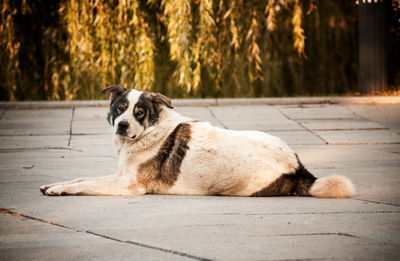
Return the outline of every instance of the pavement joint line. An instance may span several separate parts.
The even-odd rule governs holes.
[[[6,110],[3,110],[0,116],[0,120],[3,118],[6,112]]]
[[[329,143],[326,145],[336,145],[340,146],[345,145],[378,145],[393,144],[400,144],[400,142],[340,142],[336,143]]]
[[[167,253],[181,256],[190,258],[196,260],[208,261],[213,259],[209,259],[196,256],[186,253],[174,250],[167,249],[138,242],[130,240],[122,240],[93,232],[91,231],[85,231],[86,233],[105,238],[111,240],[123,243],[130,244],[138,246],[155,250]]]
[[[0,134],[0,137],[5,137],[22,136],[69,136],[69,134],[63,133],[64,134],[59,133],[51,134],[38,134],[33,133],[29,134]],[[108,135],[112,136],[108,133],[107,134],[105,133],[73,133],[70,135],[75,136],[84,136],[101,135]]]
[[[91,155],[104,157],[111,158],[118,158],[114,155],[111,155],[103,153],[94,153],[94,152],[81,149],[72,149],[79,152],[82,152],[87,153]]]
[[[68,147],[69,147],[71,142],[72,134],[72,126],[74,118],[75,111],[75,107],[72,108],[71,118],[69,126],[69,132]]]
[[[383,202],[369,200],[358,198],[350,198],[353,200],[361,201],[371,203],[380,204],[393,206],[400,207],[400,205],[398,204]]]
[[[388,245],[399,246],[399,244],[391,242],[379,241],[373,238],[367,237],[362,237],[354,235],[348,233],[338,232],[323,232],[319,233],[309,233],[289,234],[282,234],[266,235],[264,236],[277,237],[295,236],[342,236],[360,239],[363,240],[375,242],[381,244]]]
[[[400,210],[382,210],[380,211],[339,211],[317,212],[293,212],[271,213],[215,213],[214,215],[235,215],[254,216],[271,216],[292,215],[326,215],[347,214],[400,214]],[[382,203],[377,203],[380,204],[384,204]],[[371,203],[375,203],[377,202],[373,202]]]
[[[214,119],[226,129],[229,129],[222,121],[217,118],[215,114],[210,107],[211,106],[207,106],[207,108],[210,113]]]
[[[278,234],[264,235],[266,236],[277,237],[296,236],[343,236],[355,238],[362,239],[366,239],[357,236],[346,233],[338,232],[322,232],[320,233],[303,233],[285,234]]]
[[[328,144],[330,143],[318,134],[313,131],[312,131],[300,122],[297,122],[299,125],[303,127],[309,132],[316,136],[322,141],[326,144]]]
[[[389,128],[383,127],[381,128],[351,128],[335,129],[309,129],[312,131],[351,131],[368,130],[390,130]]]
[[[339,129],[341,128],[333,129],[308,129],[311,131],[350,131],[367,130],[392,130],[389,128],[383,127],[381,128],[345,128]],[[292,130],[288,129],[283,129],[281,130],[262,130],[265,132],[295,132],[306,131],[304,130],[296,129]]]
[[[343,121],[348,120],[360,120],[360,118],[328,118],[324,117],[326,118],[297,118],[294,120],[298,121],[332,121],[330,120],[334,121],[338,121],[343,120]],[[363,120],[370,121],[372,120],[365,119]],[[292,118],[288,118],[290,119]],[[292,119],[293,120],[295,119]]]
[[[0,134],[1,137],[11,137],[15,136],[19,137],[20,136],[30,136],[34,137],[37,136],[68,136],[68,134],[64,133],[63,134],[59,133],[51,134],[43,134],[31,133],[29,134]]]
[[[214,260],[212,259],[211,259],[200,257],[182,252],[174,250],[171,250],[154,246],[153,246],[146,244],[129,240],[123,242],[135,245],[160,251],[167,253],[168,253],[185,257],[190,258],[195,260],[208,261]]]
[[[299,258],[301,259],[296,258],[294,259],[266,259],[256,260],[259,261],[310,261],[327,260],[339,260],[339,258]]]
[[[84,150],[72,148],[73,147],[30,147],[28,148],[0,148],[0,152],[3,151],[10,151],[17,150],[15,151],[28,150],[63,150],[69,150],[81,152],[85,152]]]
[[[19,151],[40,150],[68,150],[72,151],[81,152],[87,153],[91,155],[98,156],[114,158],[116,158],[116,156],[112,156],[107,154],[94,153],[90,151],[85,150],[71,147],[32,147],[28,148],[0,148],[0,153],[3,153],[15,151]]]
[[[371,121],[370,119],[367,118],[361,115],[354,111],[350,108],[347,106],[345,107],[356,116],[359,118],[369,121]],[[372,121],[373,122],[374,122],[376,121]],[[377,123],[380,124],[377,122],[375,123]]]
[[[40,222],[45,224],[49,224],[76,232],[80,233],[84,233],[92,235],[106,239],[122,243],[134,245],[142,247],[159,251],[170,254],[177,255],[189,258],[196,260],[205,261],[210,261],[213,259],[204,258],[193,255],[186,253],[174,250],[167,249],[138,242],[127,240],[123,240],[116,238],[96,233],[91,231],[85,230],[81,230],[70,227],[51,221],[16,212],[12,211],[8,208],[2,208],[2,213],[8,213],[9,215],[23,217],[32,220]]]
[[[277,106],[274,107],[287,119],[291,121],[296,123],[298,125],[303,128],[310,133],[317,137],[321,140],[326,144],[328,144],[330,143],[316,133],[315,133],[309,129],[299,121],[293,119],[287,115]]]
[[[350,108],[346,106],[346,108],[350,111],[355,115],[358,117],[360,117],[362,119],[372,122],[376,123],[380,125],[381,125],[381,123],[367,118],[359,114]],[[396,130],[391,128],[386,127],[386,129],[392,130]],[[375,103],[374,106],[376,107]]]

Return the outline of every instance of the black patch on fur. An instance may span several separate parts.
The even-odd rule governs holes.
[[[116,98],[110,104],[110,111],[108,114],[107,121],[108,119],[109,124],[114,125],[115,121],[116,118],[126,111],[129,106],[129,102],[127,98],[128,93],[129,95],[130,90],[127,90],[124,92]]]
[[[180,173],[180,168],[183,160],[189,147],[188,144],[191,138],[191,128],[189,124],[185,123],[181,123],[170,133],[164,142],[156,156],[139,166],[139,173],[138,178],[140,183],[147,184],[154,182],[160,182],[170,186],[174,184]]]
[[[153,125],[158,121],[159,115],[159,105],[153,101],[152,95],[151,94],[147,92],[143,92],[140,96],[137,102],[133,111],[133,115],[138,122],[144,127]],[[140,110],[144,110],[144,115],[140,116],[136,113]]]
[[[272,183],[263,189],[253,194],[252,196],[260,197],[261,196],[309,196],[309,191],[312,185],[317,178],[312,175],[303,165],[300,161],[297,155],[296,155],[299,165],[294,174],[283,174],[277,179]]]

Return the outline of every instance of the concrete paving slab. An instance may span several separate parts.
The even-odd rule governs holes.
[[[34,122],[30,122],[6,121],[0,120],[0,135],[69,135],[70,129],[70,121],[51,122],[53,121],[38,122],[40,121]]]
[[[356,186],[357,192],[356,196],[353,198],[357,199],[381,203],[382,204],[393,204],[400,207],[400,196],[398,192],[400,185],[399,175],[398,173],[399,167],[390,167],[392,168],[385,167],[384,171],[382,171],[382,167],[376,165],[380,164],[374,164],[367,166],[362,166],[356,167],[336,164],[339,168],[323,169],[318,169],[308,168],[316,177],[321,177],[329,175],[342,175],[346,176],[352,180]]]
[[[309,130],[351,130],[374,129],[385,129],[386,127],[378,123],[372,121],[361,119],[327,119],[329,120],[321,119],[316,120],[300,120],[299,122]]]
[[[159,196],[154,195],[141,197],[101,197],[101,200],[94,197],[63,197],[40,201],[34,214],[48,220],[79,229],[94,230],[103,235],[124,240],[129,240],[159,247],[181,251],[187,251],[212,259],[225,260],[235,259],[239,254],[241,260],[246,256],[251,259],[265,259],[265,247],[261,247],[260,237],[267,241],[279,241],[275,248],[268,248],[269,254],[280,255],[282,259],[304,258],[315,258],[334,254],[333,258],[343,258],[339,250],[350,244],[355,251],[361,246],[373,246],[373,250],[362,256],[367,258],[371,254],[375,258],[380,245],[395,244],[399,226],[399,215],[397,207],[351,200],[330,200],[306,198],[256,198],[201,197]],[[288,248],[292,244],[298,244],[308,237],[315,237],[311,244],[317,244],[321,240],[328,240],[327,244],[338,244],[336,251],[331,252],[326,245],[311,253],[298,250],[284,254],[278,250]],[[392,246],[383,250],[390,256],[395,255],[397,249]],[[375,225],[365,233],[362,228],[369,224]],[[338,243],[352,237],[356,242],[350,241],[343,245]],[[20,208],[23,212],[29,212],[29,204]],[[56,208],[60,203],[64,206],[63,210]],[[237,249],[237,251],[223,251],[227,248]],[[310,250],[311,245],[304,245],[306,250]],[[289,237],[292,241],[287,245]],[[215,251],[210,248],[219,249]]]
[[[187,117],[191,118],[195,120],[204,121],[210,122],[213,126],[215,126],[223,128],[225,127],[220,121],[213,116],[209,107],[175,107],[174,109],[179,113]]]
[[[202,227],[198,229],[191,228],[191,234],[195,239],[189,241],[187,235],[189,229],[160,229],[161,235],[154,240],[154,234],[151,230],[139,231],[132,231],[132,235],[137,232],[136,238],[140,237],[142,241],[161,244],[162,242],[169,247],[180,250],[184,249],[196,255],[204,254],[206,258],[213,260],[256,260],[308,260],[345,259],[350,256],[358,256],[362,259],[369,260],[379,259],[383,256],[388,259],[396,258],[399,253],[397,246],[381,244],[371,244],[370,242],[360,239],[332,234],[322,235],[280,235],[275,236],[263,235],[248,235],[245,230],[240,233],[228,233],[243,227],[236,226],[229,229],[225,227],[218,227],[214,228]],[[169,234],[172,236],[180,238],[179,242],[176,240],[169,240],[165,234]]]
[[[386,127],[398,130],[400,129],[400,106],[397,104],[374,104],[372,105],[346,105],[349,109],[362,117],[373,121],[378,122]]]
[[[278,109],[273,106],[224,106],[220,107],[216,106],[210,106],[209,108],[211,109],[215,116],[221,120],[229,120],[233,122],[238,122],[260,120],[286,120],[286,118],[280,113]]]
[[[284,140],[284,141],[290,145],[313,144],[326,144],[326,142],[322,139],[313,133],[308,131],[268,131],[267,133],[272,135],[277,136]]]
[[[72,230],[40,222],[16,215],[12,216],[8,214],[0,214],[0,251],[2,252],[0,260],[101,260],[191,260],[178,255],[115,241],[86,233]]]
[[[291,119],[350,119],[354,119],[361,118],[343,105],[332,105],[323,104],[319,105],[302,105],[278,106],[282,113]]]
[[[62,147],[67,147],[68,143],[69,135],[47,135],[45,136],[0,136],[0,149],[33,148],[41,148]]]
[[[110,127],[106,121],[104,120],[94,120],[89,122],[85,121],[86,122],[78,121],[74,121],[72,125],[72,133],[77,135],[88,134],[109,134],[110,132]]]
[[[331,144],[345,144],[356,143],[354,144],[361,143],[400,143],[400,134],[392,130],[343,130],[341,131],[313,131],[318,135]]]
[[[72,147],[89,146],[97,147],[100,146],[111,146],[115,145],[113,143],[111,130],[109,134],[89,135],[72,135],[70,144]]]
[[[41,110],[7,110],[0,121],[0,135],[46,135],[63,134],[61,135],[69,134],[72,114],[72,109],[57,109],[53,110],[49,109],[45,109]]]
[[[209,107],[212,111],[216,118],[225,126],[230,129],[245,130],[262,130],[266,131],[273,130],[303,130],[305,129],[295,122],[284,117],[275,107],[269,106],[228,106],[224,107]]]
[[[74,117],[72,125],[72,134],[107,134],[111,133],[111,128],[107,120],[107,114],[109,110],[108,108],[76,108],[74,112]]]
[[[72,135],[70,145],[71,148],[77,149],[100,156],[108,156],[115,157],[116,153],[115,154],[114,146],[111,133],[109,134],[86,135]]]
[[[11,121],[15,122],[16,121],[29,122],[36,121],[40,122],[53,121],[61,122],[66,121],[71,121],[72,109],[44,109],[34,110],[30,109],[28,110],[7,110],[1,120],[4,121]]]
[[[258,233],[248,225],[224,225],[160,228],[124,230],[120,233],[131,240],[140,240],[146,243],[151,243],[164,246],[166,248],[173,248],[181,251],[186,250],[197,255],[203,254],[206,258],[220,260],[293,260],[324,259],[345,259],[350,256],[358,256],[362,259],[372,260],[384,256],[390,259],[396,258],[399,253],[398,245],[373,242],[367,239],[348,236],[346,234],[326,232],[320,233],[304,233],[274,234],[270,232],[272,226],[266,226],[262,228],[256,225]],[[291,226],[291,221],[287,221],[285,226]],[[156,238],[156,229],[160,232]],[[257,223],[254,219],[252,222]]]
[[[223,123],[228,129],[239,130],[256,130],[269,132],[270,131],[298,131],[305,130],[305,128],[294,122],[288,120],[278,121],[270,121],[266,122],[261,120],[250,121],[244,122],[231,122],[227,120]]]
[[[25,149],[23,150],[10,150],[7,152],[0,153],[0,170],[13,170],[28,171],[40,174],[64,178],[64,180],[85,176],[92,176],[109,175],[115,173],[117,166],[117,158],[104,155],[100,155],[88,152],[84,152],[68,150],[50,149],[52,150],[38,149]]]
[[[339,167],[345,163],[357,164],[358,163],[364,163],[364,166],[368,166],[368,162],[376,163],[377,162],[382,162],[387,163],[400,161],[400,146],[397,144],[377,144],[371,145],[365,144],[359,145],[293,145],[292,148],[299,156],[302,161],[306,164],[320,163],[321,164],[328,164],[337,163],[334,167]]]
[[[7,110],[1,109],[0,110],[0,121],[2,119],[6,111]]]
[[[76,108],[74,114],[73,135],[50,135],[53,122],[67,125],[71,122],[62,118],[72,114],[72,108],[64,115],[59,111],[46,113],[51,116],[36,126],[30,126],[44,114],[34,113],[28,117],[23,113],[14,114],[17,120],[0,121],[9,131],[7,136],[0,136],[0,207],[14,207],[15,211],[41,220],[46,223],[7,214],[0,214],[0,259],[10,260],[95,259],[109,259],[165,260],[183,258],[194,260],[236,260],[329,259],[396,260],[399,255],[400,221],[400,147],[398,143],[383,144],[371,143],[367,144],[335,145],[318,143],[314,134],[305,130],[299,123],[313,130],[323,129],[326,135],[336,125],[335,138],[356,141],[370,137],[372,141],[388,139],[388,132],[397,133],[392,130],[376,130],[383,127],[395,126],[398,120],[394,116],[382,122],[375,119],[381,116],[380,112],[373,117],[368,115],[374,113],[372,109],[362,109],[364,115],[354,114],[345,105],[303,106],[305,115],[298,106],[277,106],[252,106],[208,107],[179,107],[183,114],[230,128],[263,129],[286,140],[299,155],[305,166],[318,177],[329,175],[345,175],[354,181],[358,194],[352,199],[325,199],[290,197],[255,198],[176,196],[149,195],[138,197],[45,197],[38,190],[40,185],[83,177],[107,176],[117,171],[117,160],[114,155],[109,127],[102,126],[107,108]],[[24,136],[33,130],[40,134],[39,138]],[[70,146],[57,148],[61,141],[65,142],[70,137]],[[283,115],[285,108],[294,120],[290,120]],[[368,136],[364,129],[379,131]],[[84,135],[74,135],[75,127]],[[3,115],[14,115],[10,110]],[[60,228],[54,224],[69,227]]]
[[[74,115],[74,119],[77,120],[89,120],[87,121],[94,120],[106,120],[109,109],[108,107],[86,107],[84,108],[75,108]]]

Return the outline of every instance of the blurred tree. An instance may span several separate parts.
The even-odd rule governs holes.
[[[1,72],[0,95],[2,100],[45,99],[53,100],[92,99],[101,97],[100,90],[110,84],[121,84],[142,90],[160,91],[172,97],[245,97],[342,94],[357,91],[358,58],[357,33],[357,7],[354,1],[338,0],[251,0],[93,0],[18,0],[12,1],[0,0],[0,37],[1,45],[0,56]]]

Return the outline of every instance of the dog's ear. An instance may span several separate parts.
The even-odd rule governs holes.
[[[114,86],[109,86],[101,92],[106,95],[107,95],[108,99],[112,102],[111,103],[118,97],[128,89],[123,86],[119,85],[112,85]]]
[[[150,93],[152,102],[158,105],[164,105],[168,107],[169,108],[173,109],[173,107],[170,99],[167,97],[159,93]]]

